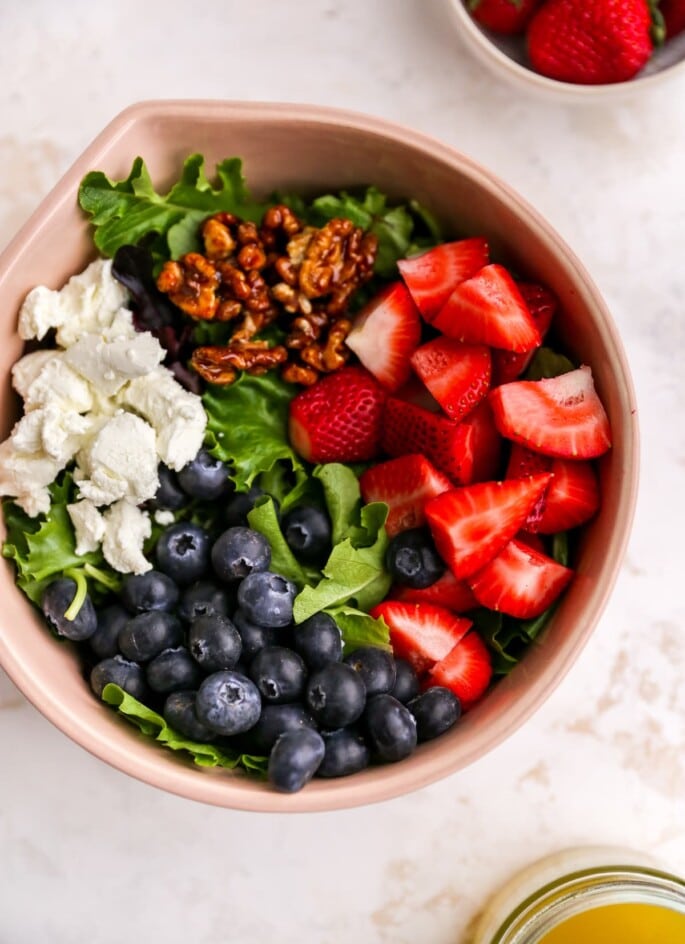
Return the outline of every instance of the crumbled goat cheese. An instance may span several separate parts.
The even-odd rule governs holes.
[[[84,333],[95,332],[100,328],[111,324],[113,317],[128,301],[128,291],[111,275],[112,261],[99,259],[92,263],[81,273],[72,277],[61,290],[51,290],[44,286],[38,286],[28,294],[20,310],[18,331],[21,338],[42,340],[51,328],[56,328],[56,342],[62,347],[69,347]]]
[[[91,501],[85,499],[66,506],[75,532],[76,542],[75,550],[77,555],[85,554],[97,550],[105,535],[106,523],[103,516]]]
[[[152,565],[143,552],[144,541],[151,535],[151,523],[148,514],[123,499],[113,504],[104,512],[105,532],[102,542],[103,555],[112,568],[121,573],[142,574],[152,569]]]
[[[117,399],[119,403],[133,409],[151,424],[157,435],[157,448],[160,458],[169,468],[178,471],[194,458],[202,445],[206,426],[206,415],[200,398],[181,387],[168,369],[160,367],[124,386]]]
[[[111,261],[97,260],[58,291],[39,286],[29,293],[18,316],[20,337],[41,339],[53,328],[59,348],[36,351],[21,358],[12,368],[12,386],[24,398],[24,413],[7,440],[0,444],[0,495],[11,496],[30,517],[49,512],[50,504],[49,488],[61,471],[75,461],[73,473],[80,499],[67,507],[76,535],[76,554],[88,553],[101,545],[109,565],[122,572],[142,573],[152,568],[142,553],[143,542],[152,530],[149,516],[135,507],[154,497],[159,484],[158,469],[160,461],[179,471],[202,447],[207,418],[200,398],[184,389],[163,365],[164,350],[150,332],[136,332],[131,311],[124,307],[129,295],[111,274]],[[161,523],[171,523],[173,515],[159,519]]]
[[[154,512],[154,519],[157,524],[165,527],[174,523],[175,521],[175,515],[171,510],[165,509],[159,509]]]
[[[133,504],[139,504],[154,496],[159,484],[157,468],[159,463],[154,431],[148,423],[132,413],[120,412],[109,419],[82,451],[77,456],[77,467],[74,474],[81,496],[89,499],[97,505],[110,504],[124,498]]]

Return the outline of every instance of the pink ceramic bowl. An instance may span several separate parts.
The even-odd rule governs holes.
[[[591,365],[613,428],[614,448],[601,462],[603,500],[601,512],[586,531],[577,562],[576,577],[540,641],[517,668],[449,733],[420,747],[412,757],[398,764],[377,767],[343,780],[315,780],[296,795],[283,795],[242,774],[202,769],[148,740],[93,697],[69,645],[57,643],[14,583],[11,565],[0,562],[0,662],[17,686],[38,709],[69,737],[111,765],[157,787],[192,799],[231,808],[261,811],[321,811],[375,802],[413,791],[468,766],[500,743],[539,708],[572,665],[596,625],[616,579],[629,534],[638,477],[638,433],[633,388],[622,348],[609,312],[583,266],[545,220],[504,183],[469,158],[438,141],[378,119],[325,108],[293,105],[192,101],[167,101],[136,104],[117,117],[83,153],[0,257],[0,375],[2,379],[2,439],[7,435],[17,412],[8,381],[11,365],[21,355],[22,343],[16,333],[17,311],[24,296],[36,283],[58,288],[94,255],[87,222],[77,205],[77,186],[87,170],[102,169],[113,178],[125,177],[135,156],[143,155],[158,187],[170,183],[188,153],[203,152],[210,168],[224,156],[242,156],[250,188],[257,194],[277,189],[315,193],[372,182],[392,196],[416,198],[436,213],[449,233],[487,236],[495,255],[529,277],[547,283],[557,294],[564,309],[563,340],[578,361]]]

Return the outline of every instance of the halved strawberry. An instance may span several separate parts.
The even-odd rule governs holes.
[[[428,501],[425,506],[425,514],[438,551],[458,579],[468,578],[480,569],[500,551],[521,528],[533,506],[551,478],[551,474],[540,474],[529,478],[480,483],[448,491]]]
[[[407,602],[420,603],[428,603],[444,607],[455,613],[463,613],[478,607],[478,603],[466,581],[458,581],[451,571],[447,570],[440,578],[427,588],[417,589],[399,585],[393,586],[390,593],[390,599]]]
[[[302,390],[290,401],[288,430],[291,444],[297,453],[310,462],[350,462],[370,460],[379,454],[383,407],[387,394],[370,373],[361,367],[347,366],[321,378],[312,386]]]
[[[600,508],[600,494],[597,476],[591,462],[578,460],[555,459],[552,463],[553,478],[545,493],[540,516],[532,528],[526,522],[526,528],[544,534],[552,534],[574,528],[589,521]]]
[[[392,537],[401,531],[422,526],[426,522],[424,506],[427,500],[434,497],[451,488],[452,484],[447,477],[433,466],[422,454],[411,454],[376,464],[365,471],[359,479],[362,498],[365,503],[376,501],[385,502],[389,507],[388,518],[385,525],[388,535]]]
[[[498,555],[470,578],[469,582],[475,596],[484,607],[521,619],[537,617],[552,604],[567,585],[573,575],[573,571],[514,538],[501,550]]]
[[[426,603],[410,603],[387,600],[382,602],[370,610],[370,615],[375,618],[382,618],[389,628],[391,643],[396,657],[405,659],[411,663],[419,675],[445,657],[471,628],[472,622],[464,617],[460,617],[443,607]]]
[[[467,239],[442,244],[419,255],[398,261],[398,268],[418,308],[425,319],[430,322],[445,302],[457,284],[473,275],[489,261],[487,241],[479,236]]]
[[[490,407],[486,401],[481,402],[463,421],[459,423],[410,403],[389,396],[386,403],[382,436],[382,447],[391,457],[412,453],[422,453],[441,471],[448,475],[455,485],[464,485],[493,478],[497,471],[502,440],[495,426]]]
[[[491,360],[490,349],[484,345],[467,345],[446,337],[438,337],[417,348],[411,356],[411,366],[448,416],[455,421],[461,420],[483,399],[489,390],[491,373]]]
[[[493,673],[490,653],[486,645],[474,629],[464,636],[444,658],[433,666],[428,675],[427,680],[429,686],[438,685],[450,689],[459,699],[464,710],[469,709],[481,698],[489,686]]]
[[[607,451],[611,445],[611,434],[608,417],[595,389],[590,368],[586,366],[558,376],[537,381],[519,381],[503,385],[492,390],[489,396],[497,427],[502,435],[533,450],[547,455],[565,458],[587,459],[596,457]]]
[[[549,289],[539,284],[518,282],[518,288],[543,339],[549,329],[558,304],[556,298]],[[518,378],[527,368],[534,354],[534,350],[523,353],[517,353],[512,351],[492,350],[492,386],[510,382]]]
[[[470,344],[484,344],[497,348],[519,352],[531,351],[541,344],[541,335],[514,280],[506,269],[498,264],[488,264],[473,276],[458,285],[433,320],[432,324],[448,337]]]
[[[411,373],[410,358],[420,342],[421,332],[421,320],[419,312],[403,282],[399,281],[389,286],[373,297],[369,303],[355,316],[351,330],[346,338],[346,344],[357,356],[362,363],[387,390],[396,391],[406,382]]]

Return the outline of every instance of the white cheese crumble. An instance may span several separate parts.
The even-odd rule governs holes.
[[[124,387],[117,399],[119,403],[133,409],[151,424],[157,435],[157,450],[163,462],[173,470],[178,471],[194,458],[202,445],[206,426],[206,415],[200,398],[181,387],[169,370],[160,367],[132,381]]]
[[[74,528],[76,539],[76,554],[81,555],[97,550],[105,535],[106,526],[104,517],[90,500],[84,499],[72,504],[67,505],[67,510]]]
[[[148,514],[123,499],[113,504],[104,512],[105,532],[102,542],[103,555],[112,568],[122,573],[142,574],[152,569],[152,565],[143,552],[144,541],[151,535],[151,523]]]
[[[38,286],[29,292],[20,310],[18,330],[21,338],[42,340],[51,328],[55,328],[57,344],[65,348],[76,342],[81,335],[110,325],[117,312],[127,304],[128,292],[111,274],[112,260],[98,259],[90,264],[83,272],[72,277],[61,290],[51,290],[44,286]]]
[[[75,531],[77,555],[90,552],[101,544],[106,561],[119,572],[143,573],[152,567],[142,553],[143,542],[152,530],[149,516],[136,507],[155,496],[159,484],[157,468],[161,461],[178,471],[198,453],[204,438],[206,415],[200,398],[184,389],[161,363],[165,353],[152,333],[135,331],[125,288],[112,276],[110,260],[96,260],[58,291],[39,286],[28,294],[19,313],[19,333],[22,338],[40,340],[54,328],[58,348],[36,351],[21,358],[12,369],[12,385],[24,401],[24,414],[0,448],[0,495],[10,496],[31,517],[50,511],[49,487],[63,469],[75,461],[74,476],[80,499],[67,507]]]

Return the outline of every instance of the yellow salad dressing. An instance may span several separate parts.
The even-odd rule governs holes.
[[[539,938],[539,944],[685,944],[685,914],[666,907],[641,903],[620,903],[591,908],[567,919]]]

